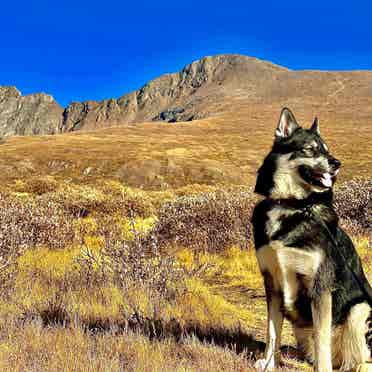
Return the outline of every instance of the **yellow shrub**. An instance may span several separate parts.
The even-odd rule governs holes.
[[[107,284],[96,288],[86,288],[82,287],[77,290],[68,293],[65,298],[65,306],[69,313],[74,314],[82,321],[85,323],[114,321],[119,322],[123,320],[126,312],[123,310],[128,307],[121,291],[116,286]]]
[[[50,176],[46,176],[42,177],[34,177],[27,179],[25,183],[24,184],[24,191],[32,194],[39,195],[40,195],[57,190],[59,186],[58,182],[52,177]]]
[[[91,235],[97,232],[98,227],[98,223],[96,219],[92,217],[88,217],[84,218],[80,218],[75,220],[74,223],[75,230],[81,234],[82,235],[89,234]]]
[[[177,260],[188,272],[198,271],[198,268],[205,268],[203,271],[203,279],[213,286],[219,284],[225,287],[245,287],[251,289],[255,289],[262,288],[263,285],[254,250],[242,250],[238,247],[231,247],[220,254],[216,253],[198,252],[192,251],[188,249],[183,249],[177,253]]]
[[[111,196],[111,199],[115,201],[120,211],[123,215],[130,216],[138,216],[146,217],[154,213],[154,208],[149,193],[140,189],[132,188],[126,186],[116,181],[107,181],[100,185],[99,186],[103,193]]]
[[[89,236],[88,235],[84,237],[84,243],[85,247],[91,251],[97,252],[97,253],[103,248],[104,244],[104,239],[103,237]]]
[[[157,220],[155,216],[152,216],[147,218],[142,218],[138,217],[134,219],[130,219],[118,217],[117,221],[121,229],[124,240],[125,239],[133,240],[136,234],[143,236],[147,234],[156,224]]]
[[[363,268],[366,273],[369,280],[372,280],[372,256],[370,250],[370,248],[371,242],[369,237],[357,237],[359,238],[354,238],[354,243],[363,263]]]
[[[254,316],[249,309],[234,304],[228,301],[220,294],[216,294],[200,280],[192,279],[187,280],[187,292],[178,298],[177,302],[178,310],[182,315],[181,321],[184,325],[188,324],[195,324],[204,329],[213,328],[223,328],[232,330],[246,326],[250,322],[254,320]]]
[[[178,252],[176,263],[191,273],[197,273],[197,276],[186,276],[182,278],[182,285],[175,280],[167,284],[171,290],[165,295],[145,283],[125,282],[125,287],[121,288],[120,282],[113,282],[112,272],[106,270],[103,277],[101,270],[102,259],[107,257],[100,253],[104,246],[102,237],[86,235],[84,239],[84,245],[67,248],[63,250],[53,250],[42,247],[26,251],[18,260],[19,271],[15,282],[14,303],[26,313],[43,316],[56,312],[67,319],[77,319],[86,324],[121,324],[129,319],[134,313],[139,314],[142,319],[159,320],[166,325],[174,321],[186,329],[193,326],[206,331],[210,328],[225,329],[229,331],[252,328],[262,316],[264,310],[263,301],[255,301],[249,304],[246,300],[246,289],[258,290],[262,284],[253,252],[242,251],[234,246],[221,254],[195,252],[185,249]],[[144,233],[153,225],[154,219],[135,219],[136,227]],[[93,270],[84,271],[83,259],[85,253],[93,254],[95,265],[90,266]]]
[[[57,250],[42,247],[33,249],[27,250],[23,255],[19,257],[18,261],[19,277],[29,278],[29,277],[39,273],[47,276],[51,279],[62,279],[66,277],[66,275],[78,269],[76,261],[77,257],[79,256],[81,251],[79,247],[75,247]]]
[[[186,248],[181,250],[176,254],[177,260],[181,265],[183,267],[189,272],[195,268],[195,253],[193,250],[187,249]]]

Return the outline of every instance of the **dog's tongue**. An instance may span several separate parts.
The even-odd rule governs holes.
[[[332,187],[332,178],[330,174],[331,173],[324,173],[322,176],[321,180],[322,184],[326,187]]]

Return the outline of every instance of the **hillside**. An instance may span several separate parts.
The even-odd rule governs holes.
[[[50,176],[85,184],[94,183],[101,179],[116,179],[128,185],[148,189],[164,189],[182,186],[193,183],[214,185],[218,184],[253,185],[257,168],[271,145],[281,105],[253,105],[242,107],[237,110],[212,119],[197,120],[192,123],[180,123],[176,125],[165,125],[161,123],[145,123],[130,127],[116,127],[91,131],[82,131],[52,136],[13,137],[1,144],[0,171],[0,179],[3,185],[11,185],[19,179],[29,179]],[[340,175],[340,181],[358,177],[370,177],[372,168],[371,133],[371,125],[369,121],[360,117],[353,118],[347,107],[341,112],[323,111],[316,107],[304,109],[300,103],[291,106],[299,120],[304,126],[309,125],[315,114],[319,116],[322,132],[331,150],[344,163]]]
[[[276,108],[284,104],[297,106],[304,110],[316,110],[319,114],[328,113],[340,113],[342,117],[371,121],[372,115],[372,71],[335,72],[315,71],[294,71],[259,59],[238,55],[220,55],[212,57],[205,57],[186,66],[180,72],[164,75],[149,82],[137,91],[124,95],[118,99],[109,99],[99,102],[94,101],[74,102],[63,110],[52,97],[42,94],[23,96],[14,88],[0,88],[0,135],[49,134],[83,129],[88,130],[153,121],[177,122],[216,117],[233,112],[238,114],[240,110],[253,110],[260,113],[262,106],[272,105]],[[246,120],[253,119],[247,116]]]

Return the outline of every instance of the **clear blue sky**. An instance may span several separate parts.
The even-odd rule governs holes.
[[[208,1],[162,1],[63,0],[59,1],[35,0],[2,1],[0,15],[0,85],[15,85],[25,94],[42,91],[52,94],[60,104],[67,105],[70,101],[116,97],[140,87],[147,81],[164,73],[177,71],[190,62],[203,56],[224,53],[239,53],[265,59],[295,69],[372,69],[372,1],[320,1],[316,0],[278,1]]]

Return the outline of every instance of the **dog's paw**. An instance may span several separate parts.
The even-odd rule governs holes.
[[[355,369],[356,372],[371,372],[372,370],[372,363],[362,363],[364,364],[359,364]]]
[[[260,371],[270,371],[274,370],[274,363],[271,363],[269,362],[265,359],[261,359],[257,360],[254,366],[255,368],[256,369]]]

